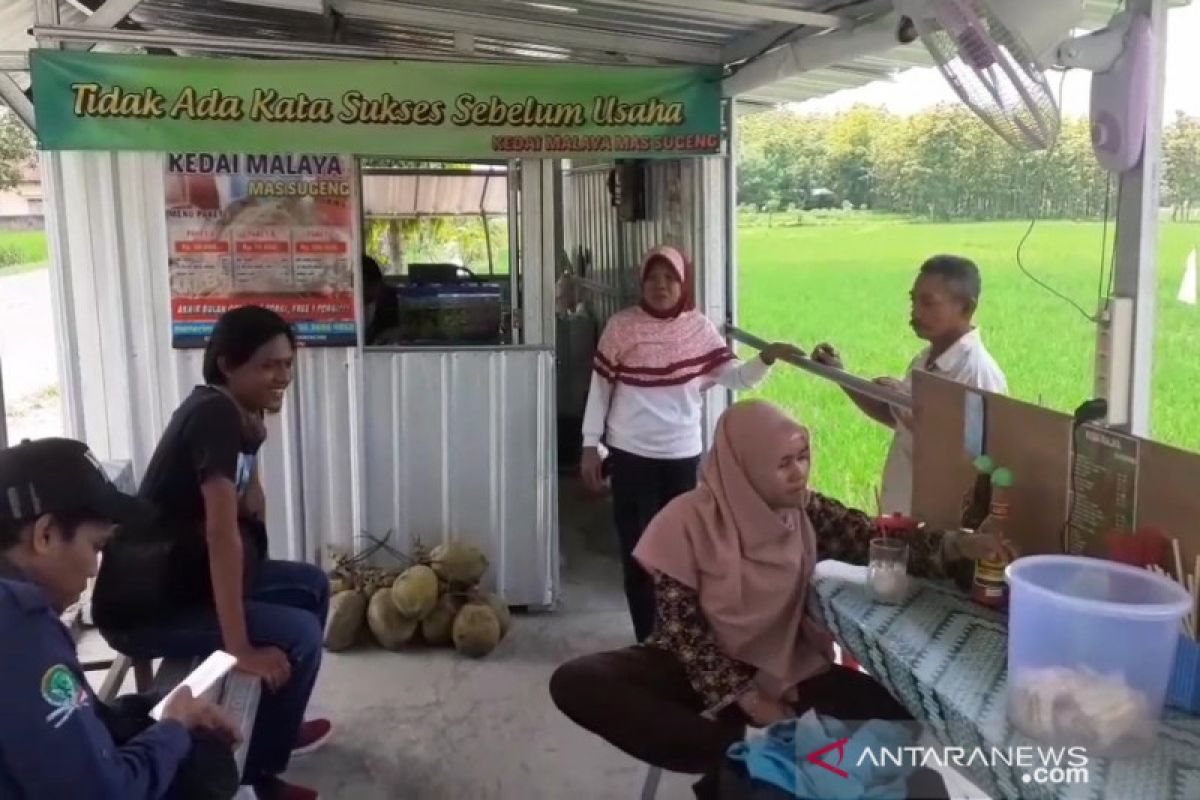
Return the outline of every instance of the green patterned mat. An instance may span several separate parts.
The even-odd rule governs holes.
[[[942,745],[968,750],[1036,746],[1035,742],[1014,731],[1006,716],[1007,617],[971,602],[950,584],[920,582],[904,603],[892,605],[875,603],[866,587],[832,578],[814,580],[812,611],[836,637],[840,645],[891,691]],[[1087,784],[1065,785],[1038,784],[1019,765],[983,765],[980,758],[958,769],[993,798],[1047,800],[1200,800],[1200,718],[1168,711],[1155,749],[1134,759],[1089,759]]]

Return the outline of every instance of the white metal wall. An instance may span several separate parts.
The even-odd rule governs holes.
[[[571,257],[576,259],[580,246],[591,253],[592,261],[587,279],[603,285],[607,291],[588,294],[589,307],[601,323],[637,296],[637,272],[642,258],[649,249],[659,244],[676,244],[691,252],[684,240],[684,218],[687,212],[683,207],[680,189],[683,173],[691,168],[681,161],[652,162],[647,169],[647,218],[639,222],[621,222],[611,202],[608,181],[611,164],[577,166],[566,171],[564,192],[565,218],[564,246]]]
[[[414,536],[429,546],[452,537],[475,543],[488,554],[491,565],[487,579],[512,605],[550,606],[557,581],[557,542],[556,451],[554,445],[554,353],[551,347],[469,351],[367,351],[364,355],[365,395],[374,401],[366,404],[365,429],[371,431],[364,448],[365,529],[377,537],[394,530],[399,546],[406,548]]]

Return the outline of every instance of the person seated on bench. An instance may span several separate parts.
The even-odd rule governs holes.
[[[265,415],[279,413],[294,370],[295,336],[290,326],[272,310],[247,305],[224,313],[216,323],[202,361],[205,385],[195,388],[173,415],[151,459],[138,493],[155,508],[157,519],[148,531],[120,530],[105,553],[93,598],[93,617],[113,648],[132,657],[200,658],[222,648],[238,658],[238,669],[262,678],[264,685],[242,779],[253,785],[261,800],[316,798],[316,792],[280,781],[292,755],[310,751],[324,742],[332,730],[328,720],[303,721],[322,659],[323,632],[330,599],[328,579],[316,565],[268,559],[264,496],[257,457],[266,437]],[[143,543],[161,541],[158,551]]]
[[[677,498],[655,517],[633,553],[655,581],[656,631],[642,645],[578,658],[559,667],[551,677],[550,692],[557,707],[569,718],[635,758],[662,769],[700,775],[718,767],[730,744],[742,739],[747,725],[762,726],[812,710],[844,720],[911,720],[911,716],[882,686],[862,672],[832,665],[831,637],[807,614],[806,601],[815,563],[828,558],[865,565],[876,530],[872,518],[808,489],[810,445],[809,431],[767,401],[752,400],[736,403],[722,415],[697,488]],[[909,539],[913,574],[941,577],[943,561],[959,557],[975,558],[992,550],[989,536],[977,534],[954,536],[923,530]],[[712,720],[700,715],[728,703]]]
[[[182,689],[167,705],[161,721],[154,722],[142,712],[133,719],[101,703],[89,685],[75,651],[73,639],[60,620],[60,614],[77,600],[97,570],[97,557],[116,524],[137,516],[140,504],[114,487],[83,443],[65,439],[43,439],[0,451],[0,641],[5,649],[0,668],[0,796],[8,800],[50,800],[54,798],[121,800],[156,800],[163,797],[228,799],[238,791],[237,770],[230,746],[238,731],[222,710]]]

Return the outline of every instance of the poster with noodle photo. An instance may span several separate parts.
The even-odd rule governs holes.
[[[165,182],[168,265],[172,307],[173,346],[180,349],[203,347],[217,318],[229,308],[255,303],[275,310],[293,325],[299,341],[306,346],[354,346],[356,338],[354,290],[353,161],[346,155],[169,154],[166,159]]]

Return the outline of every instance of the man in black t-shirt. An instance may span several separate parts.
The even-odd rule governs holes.
[[[106,551],[93,599],[95,620],[114,649],[135,657],[193,657],[224,648],[238,658],[238,668],[263,679],[264,688],[243,774],[262,800],[314,800],[317,793],[279,781],[292,755],[312,750],[326,740],[332,728],[328,720],[303,720],[321,661],[324,627],[329,605],[329,582],[318,566],[267,558],[266,505],[257,459],[266,435],[264,414],[279,412],[291,381],[295,341],[290,326],[270,310],[249,306],[230,311],[218,321],[205,353],[204,385],[196,387],[173,414],[148,467],[138,494],[155,509],[157,520],[145,531],[121,531]]]

